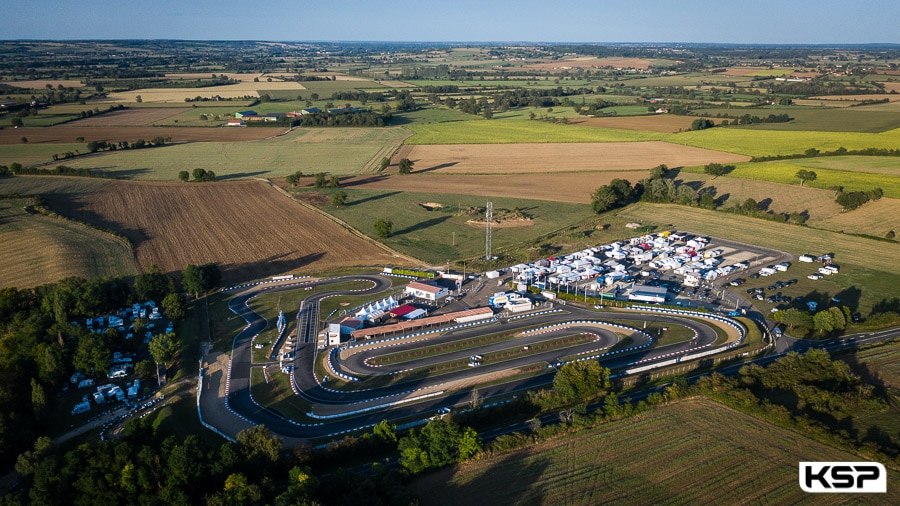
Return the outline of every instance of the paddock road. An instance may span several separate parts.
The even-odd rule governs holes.
[[[583,351],[586,358],[615,345],[618,336],[592,324],[575,323],[565,332],[569,335],[590,330],[600,335],[600,341],[574,347],[543,352],[435,376],[425,376],[378,389],[353,391],[335,391],[320,383],[312,371],[317,352],[318,304],[321,299],[343,293],[335,291],[314,294],[305,300],[299,312],[297,351],[292,363],[294,367],[293,382],[295,391],[311,404],[335,409],[344,413],[307,424],[295,422],[261,406],[252,399],[250,388],[251,352],[252,338],[267,327],[267,322],[247,307],[248,299],[265,292],[297,289],[313,281],[280,285],[252,286],[237,294],[229,303],[229,307],[249,323],[234,339],[226,402],[200,402],[200,410],[226,410],[253,424],[263,424],[281,436],[300,439],[332,436],[373,425],[383,419],[397,419],[433,413],[438,409],[466,402],[473,396],[473,389],[482,398],[523,391],[550,383],[555,369],[552,365],[564,357]],[[599,358],[605,367],[620,368],[639,362],[644,364],[712,345],[717,337],[716,331],[707,324],[696,320],[656,314],[599,312],[567,305],[564,311],[514,320],[501,319],[497,322],[440,335],[424,342],[431,344],[468,338],[500,331],[518,332],[528,328],[573,322],[626,321],[639,330],[647,321],[686,326],[696,333],[695,339],[662,347],[640,347],[649,344],[641,333],[628,348],[638,348],[628,353],[614,354]],[[538,363],[547,366],[547,374],[496,384],[478,385],[479,379],[502,371]],[[320,287],[355,280],[371,281],[373,287],[353,294],[372,294],[386,291],[392,285],[388,279],[373,274],[314,281]],[[348,368],[364,372],[366,358],[396,351],[400,347],[386,347],[358,353]],[[422,366],[443,361],[446,357],[436,356],[418,362]],[[537,336],[535,342],[553,338],[553,332]],[[473,349],[463,352],[465,356],[481,352]],[[462,383],[471,386],[458,389]],[[402,346],[413,347],[421,342]]]

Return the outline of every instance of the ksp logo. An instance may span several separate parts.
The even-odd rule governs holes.
[[[811,493],[887,493],[887,477],[885,468],[882,464],[873,462],[799,462],[799,482],[803,491]]]

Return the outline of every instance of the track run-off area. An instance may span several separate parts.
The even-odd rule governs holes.
[[[628,310],[591,309],[561,304],[520,315],[497,314],[483,321],[420,328],[408,333],[323,348],[318,344],[320,300],[339,295],[380,295],[391,289],[391,279],[376,274],[325,279],[308,279],[232,287],[229,309],[248,323],[234,338],[229,365],[224,379],[224,396],[204,392],[202,372],[198,409],[203,420],[226,437],[236,437],[234,426],[262,424],[284,438],[305,439],[328,437],[370,427],[384,419],[403,421],[432,418],[439,410],[465,404],[475,397],[485,401],[549,384],[557,368],[572,361],[596,360],[620,377],[728,350],[742,342],[747,330],[735,320],[712,314],[657,309],[650,307]],[[288,339],[291,349],[283,349],[286,359],[264,363],[253,363],[253,339],[270,325],[249,307],[249,300],[263,293],[308,289],[315,284],[317,291],[304,299],[296,315],[296,329]],[[291,388],[306,410],[301,420],[292,420],[258,403],[253,397],[251,375],[253,367],[281,366],[280,374],[289,373]],[[328,286],[358,281],[371,287],[352,291],[328,290]],[[242,424],[215,423],[230,417],[240,419]]]

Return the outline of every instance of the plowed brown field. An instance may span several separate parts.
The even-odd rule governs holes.
[[[354,234],[261,181],[222,182],[209,184],[141,183],[115,181],[95,192],[70,201],[59,201],[55,206],[60,213],[125,235],[133,243],[139,270],[145,270],[153,264],[159,265],[163,272],[176,273],[188,264],[219,263],[225,282],[259,278],[286,272],[318,271],[351,266],[371,266],[402,262],[386,250]]]
[[[171,138],[173,142],[207,142],[257,140],[272,137],[285,130],[277,128],[248,128],[226,127],[217,128],[137,127],[120,126],[116,127],[82,126],[77,123],[45,128],[27,128],[12,129],[8,128],[0,130],[0,144],[21,144],[21,137],[27,137],[29,144],[42,143],[75,143],[77,137],[84,137],[85,142],[96,140],[106,140],[112,142],[126,141],[130,143],[140,139],[148,141],[158,136]]]
[[[634,171],[615,171],[553,174],[491,175],[456,175],[435,173],[403,176],[359,176],[341,179],[341,187],[421,192],[425,193],[458,194],[497,197],[506,197],[574,203],[589,203],[591,193],[598,187],[609,183],[614,178],[628,179],[632,184],[649,176],[649,169]]]
[[[414,172],[422,171],[463,174],[508,174],[601,171],[628,171],[648,169],[660,164],[676,167],[702,165],[713,162],[726,163],[749,161],[746,156],[656,141],[644,142],[517,144],[482,144],[422,145],[404,146],[396,155],[395,159],[408,158],[415,163]]]

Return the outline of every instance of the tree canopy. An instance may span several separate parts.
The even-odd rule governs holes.
[[[201,266],[189,265],[184,268],[182,272],[182,283],[187,291],[193,293],[196,298],[201,294],[207,292],[221,283],[221,272],[216,263],[210,263]]]

